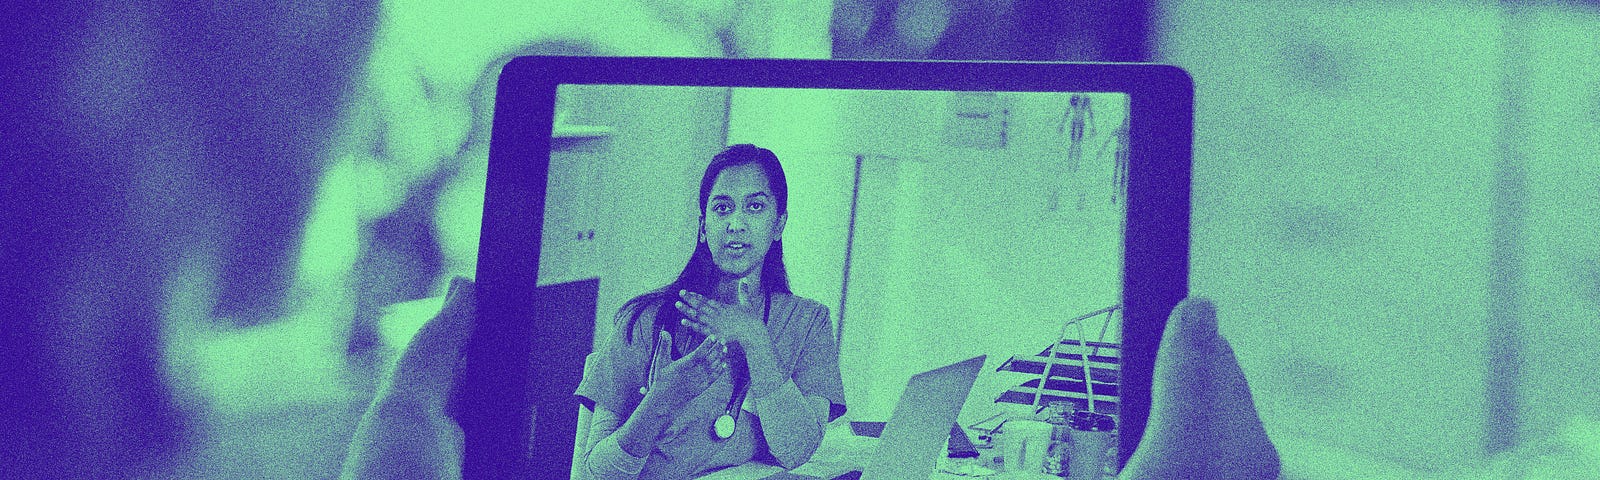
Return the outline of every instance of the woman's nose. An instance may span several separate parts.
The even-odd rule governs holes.
[[[730,216],[727,226],[728,232],[740,232],[745,230],[747,226],[746,222],[742,217],[742,215],[736,213],[736,214]]]

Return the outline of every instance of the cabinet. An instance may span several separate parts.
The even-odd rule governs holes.
[[[606,150],[611,133],[610,127],[587,125],[558,125],[552,137],[547,198],[541,241],[539,285],[548,285],[598,277],[600,273],[595,239],[600,230],[596,216],[596,193],[602,188],[603,156],[594,154]]]

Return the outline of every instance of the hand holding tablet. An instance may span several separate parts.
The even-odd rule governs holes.
[[[1280,467],[1277,451],[1265,433],[1242,371],[1230,346],[1217,330],[1216,306],[1205,298],[1188,298],[1175,307],[1167,323],[1166,332],[1158,350],[1153,381],[1151,411],[1145,434],[1119,478],[1128,479],[1207,478],[1230,479],[1279,479]]]

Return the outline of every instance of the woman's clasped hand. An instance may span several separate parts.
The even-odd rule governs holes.
[[[681,323],[702,335],[711,336],[719,336],[725,339],[726,343],[737,348],[754,348],[763,346],[770,347],[770,338],[763,322],[762,306],[752,301],[753,295],[748,284],[741,283],[739,287],[739,302],[735,304],[727,304],[694,292],[682,290],[678,292],[682,300],[675,303],[675,307],[686,316]]]

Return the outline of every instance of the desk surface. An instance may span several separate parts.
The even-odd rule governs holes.
[[[849,427],[849,422],[837,421],[829,425],[821,444],[808,462],[792,470],[793,473],[829,478],[848,471],[861,468],[877,445],[877,438],[855,436]],[[697,478],[707,480],[735,480],[758,479],[783,471],[781,467],[759,462],[750,462],[735,466],[709,473]]]
[[[794,469],[792,473],[814,476],[825,479],[853,470],[859,470],[869,461],[877,444],[878,438],[855,436],[847,422],[835,422],[829,426],[822,443],[807,463]],[[750,480],[759,479],[784,471],[780,467],[758,462],[750,462],[712,472],[696,478],[704,480]],[[1001,480],[1034,480],[1061,479],[1040,473],[1014,472],[999,472],[989,475],[965,476],[942,472],[931,472],[929,480],[954,480],[979,478]],[[980,449],[980,453],[985,456],[990,453],[990,449]]]

